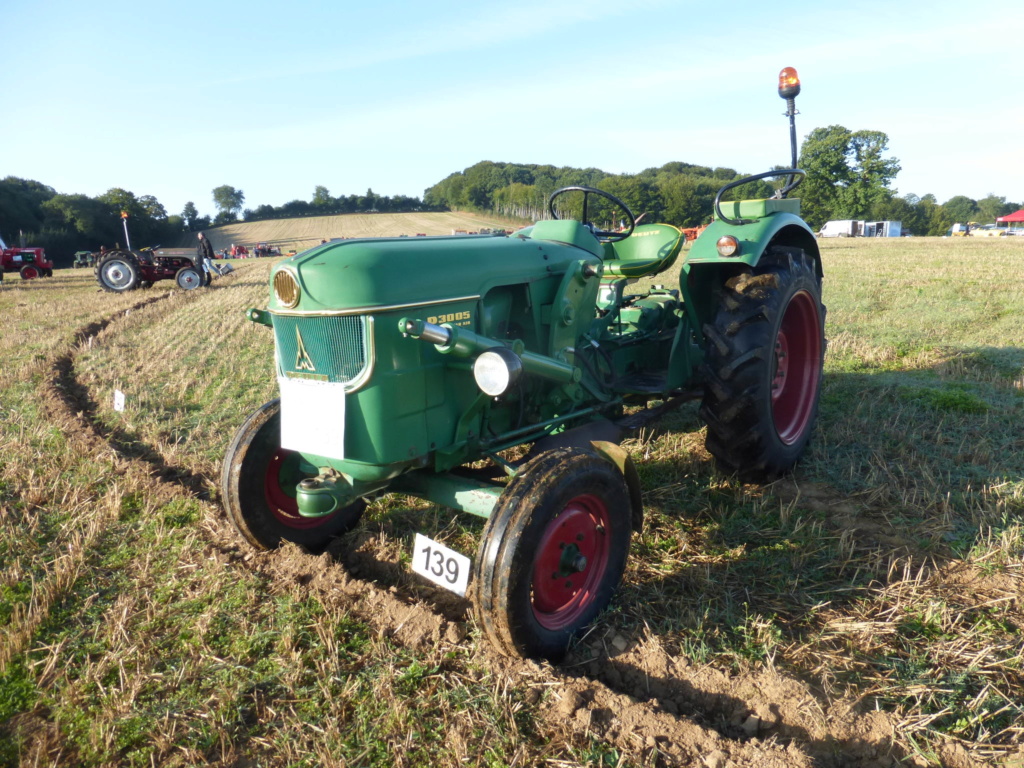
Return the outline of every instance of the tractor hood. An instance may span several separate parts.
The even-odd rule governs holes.
[[[530,282],[561,274],[573,263],[582,259],[598,264],[599,247],[595,239],[593,248],[520,236],[461,236],[422,238],[355,239],[325,244],[287,259],[276,266],[272,273],[269,308],[272,312],[305,313],[374,311],[482,296],[493,286]],[[288,294],[289,279],[280,272],[289,272],[298,288],[298,297]],[[282,283],[286,286],[283,294],[276,289]],[[289,305],[281,303],[284,296]]]

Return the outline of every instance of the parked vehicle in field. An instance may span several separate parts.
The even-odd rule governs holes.
[[[629,290],[634,281],[663,273],[677,263],[684,240],[681,230],[666,224],[638,224],[625,203],[607,192],[585,186],[563,187],[548,199],[551,218],[509,235],[343,240],[320,245],[274,265],[268,310],[248,309],[249,320],[273,328],[280,396],[251,413],[228,447],[223,465],[222,498],[229,517],[249,544],[268,549],[288,540],[317,551],[358,522],[368,499],[388,492],[406,494],[487,519],[475,562],[417,534],[413,570],[470,598],[484,635],[504,654],[558,659],[572,639],[608,605],[623,575],[631,536],[643,520],[640,478],[620,439],[684,402],[700,399],[708,449],[722,470],[752,479],[771,479],[791,469],[805,450],[816,420],[825,343],[821,261],[815,235],[799,215],[800,201],[788,197],[805,173],[794,167],[750,176],[723,186],[714,200],[715,220],[689,250],[675,286]],[[729,190],[767,177],[785,179],[772,199],[724,200]],[[793,164],[797,163],[793,105],[800,83],[789,67],[780,74],[779,93],[787,100]],[[505,452],[529,443],[529,451]]]
[[[1009,233],[1009,228],[1005,227],[1001,227],[994,224],[989,224],[972,228],[970,235],[973,237],[1006,237]]]
[[[159,245],[134,251],[118,250],[109,251],[98,260],[95,266],[95,274],[100,285],[104,290],[112,292],[123,292],[141,288],[147,288],[159,280],[173,279],[182,290],[191,290],[210,283],[212,275],[199,263],[194,249],[161,249]]]
[[[271,245],[266,242],[258,242],[253,249],[253,255],[256,257],[263,257],[267,256],[280,255],[280,251],[279,247]]]
[[[78,268],[91,267],[95,266],[96,259],[98,254],[91,251],[86,250],[84,251],[77,251],[74,255],[73,267]]]
[[[824,223],[817,237],[899,237],[904,235],[901,222],[897,221],[834,220]]]
[[[963,237],[970,236],[974,228],[978,226],[976,222],[970,222],[966,224],[960,223],[954,223],[947,232],[945,236],[958,237]]]
[[[3,273],[18,272],[23,280],[30,280],[39,277],[48,277],[52,276],[54,264],[46,257],[44,248],[34,247],[9,247],[0,238],[0,264]]]

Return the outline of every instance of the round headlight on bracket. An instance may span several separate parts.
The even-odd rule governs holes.
[[[273,282],[273,287],[276,298],[283,308],[290,309],[296,306],[299,300],[301,293],[297,280],[287,269],[281,269],[274,275]]]
[[[501,396],[511,389],[521,376],[523,371],[522,359],[511,350],[505,347],[495,347],[480,354],[474,362],[473,367],[474,378],[481,391],[492,397]]]
[[[723,257],[731,257],[739,255],[740,251],[740,245],[738,239],[731,235],[726,235],[719,238],[716,244],[717,252]]]

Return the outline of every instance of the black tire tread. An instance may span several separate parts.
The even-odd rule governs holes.
[[[707,425],[706,447],[722,470],[738,473],[744,480],[769,480],[789,471],[802,453],[816,421],[818,391],[805,434],[791,446],[785,446],[777,438],[771,414],[771,370],[775,331],[789,298],[796,290],[807,289],[817,300],[820,315],[823,363],[825,306],[821,302],[821,285],[814,259],[798,248],[776,246],[771,248],[758,265],[728,279],[724,285],[719,309],[712,322],[704,325],[703,331],[708,343],[706,359],[701,368],[706,390],[699,413]]]
[[[141,281],[141,267],[138,259],[132,252],[115,250],[107,252],[101,259],[97,261],[94,270],[94,274],[100,286],[107,292],[122,293],[138,288]],[[106,262],[115,258],[121,259],[133,265],[136,272],[136,280],[135,285],[120,290],[107,285],[101,278],[102,269]]]
[[[331,540],[354,527],[359,521],[366,506],[364,499],[358,499],[343,510],[343,514],[324,522],[322,526],[300,529],[291,528],[277,520],[267,506],[261,491],[251,493],[247,483],[255,481],[248,474],[253,474],[257,480],[262,477],[259,466],[246,465],[246,460],[252,461],[249,451],[280,446],[280,398],[275,398],[254,411],[237,431],[225,454],[221,476],[222,503],[229,519],[245,540],[257,549],[266,550],[276,548],[285,540],[293,542],[314,553],[322,552]]]
[[[563,654],[572,636],[579,628],[538,643],[518,625],[516,611],[510,598],[514,586],[530,579],[532,570],[532,553],[517,555],[516,550],[528,528],[535,524],[538,515],[546,516],[544,493],[557,481],[569,486],[599,466],[617,473],[617,469],[594,452],[571,448],[558,448],[541,454],[529,462],[509,484],[489,518],[484,529],[477,556],[471,596],[478,622],[493,647],[506,656],[542,657],[556,662]],[[596,616],[611,599],[624,571],[632,525],[631,506],[625,480],[621,478],[621,498],[616,500],[622,507],[618,514],[613,507],[609,508],[613,520],[619,523],[624,544],[622,556],[617,558],[613,544],[607,584],[612,588],[594,603],[591,613]]]

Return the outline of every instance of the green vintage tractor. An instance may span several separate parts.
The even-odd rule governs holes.
[[[479,625],[489,640],[505,654],[558,659],[573,637],[609,603],[623,575],[631,533],[640,529],[643,515],[638,474],[619,443],[623,435],[686,400],[702,399],[700,412],[707,425],[707,447],[723,470],[751,478],[772,478],[794,467],[808,441],[816,416],[825,344],[820,259],[814,235],[799,215],[799,200],[786,198],[804,174],[795,168],[752,176],[724,187],[715,200],[716,219],[688,251],[677,288],[654,287],[630,294],[629,285],[669,269],[678,260],[684,239],[677,227],[637,223],[624,202],[589,186],[560,189],[551,196],[551,218],[511,235],[347,240],[325,244],[287,259],[273,268],[268,310],[249,309],[249,318],[274,330],[280,396],[252,414],[233,438],[224,462],[221,493],[230,519],[251,545],[268,549],[288,540],[315,551],[357,523],[368,499],[386,493],[406,494],[487,519],[475,562],[417,535],[412,569],[472,599]],[[723,194],[740,183],[780,176],[788,182],[770,199],[723,201]],[[793,167],[796,163],[793,99],[800,84],[788,68],[779,86],[789,105]],[[624,228],[598,227],[588,214],[600,201],[617,208]],[[570,194],[582,203],[579,220],[558,217]]]

